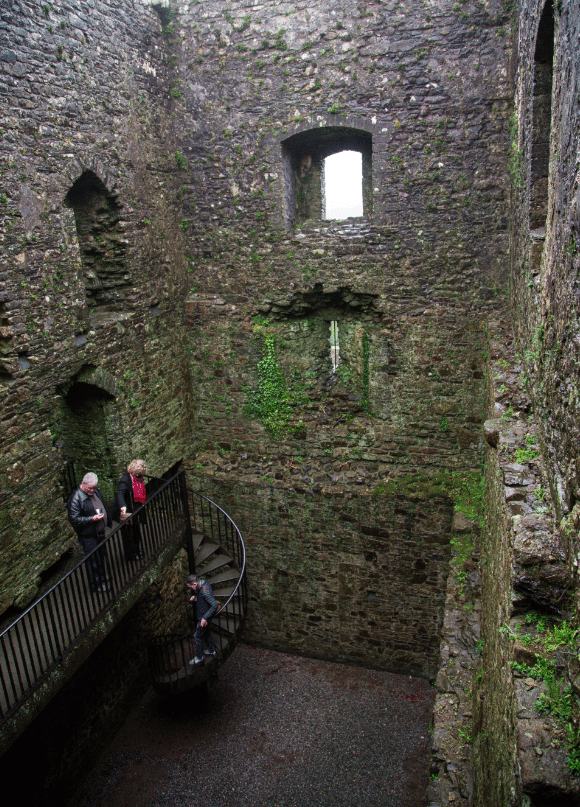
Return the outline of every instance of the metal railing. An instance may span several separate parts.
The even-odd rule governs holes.
[[[180,471],[168,480],[152,479],[148,485],[148,502],[133,515],[139,537],[139,560],[126,560],[123,543],[127,533],[122,529],[131,519],[114,529],[97,548],[90,553],[7,627],[0,632],[0,724],[18,709],[27,696],[37,688],[89,630],[131,586],[166,545],[180,534],[190,543],[191,527],[184,471]],[[89,568],[90,563],[104,569],[107,576],[106,590],[92,592]]]
[[[246,561],[245,545],[240,531],[235,523],[223,509],[203,495],[188,489],[189,506],[194,530],[198,537],[198,547],[206,540],[219,546],[222,551],[214,562],[210,559],[209,566],[220,565],[206,573],[203,566],[196,573],[212,582],[223,568],[236,569],[236,576],[231,593],[221,601],[219,588],[214,586],[214,595],[220,604],[218,612],[211,620],[211,630],[218,653],[217,657],[208,664],[192,666],[187,662],[195,656],[195,649],[192,630],[181,636],[174,634],[157,637],[148,646],[150,671],[154,688],[162,694],[177,693],[203,682],[218,669],[233,650],[237,643],[245,622],[247,606]],[[224,562],[226,552],[231,562]],[[196,568],[190,558],[190,569]]]

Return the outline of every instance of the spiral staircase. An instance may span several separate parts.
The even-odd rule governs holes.
[[[204,663],[193,666],[189,662],[195,657],[195,645],[193,637],[195,618],[194,606],[187,604],[186,613],[189,628],[183,635],[171,634],[154,638],[148,647],[148,653],[152,684],[158,694],[169,695],[180,693],[197,686],[204,685],[210,690],[215,682],[218,670],[235,648],[245,622],[247,603],[245,549],[242,537],[235,523],[220,507],[203,495],[188,489],[188,499],[192,525],[189,562],[191,570],[211,584],[214,596],[218,603],[218,610],[210,623],[210,629],[217,651],[217,656],[204,656]]]

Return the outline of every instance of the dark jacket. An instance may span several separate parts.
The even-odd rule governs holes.
[[[218,604],[213,595],[211,584],[202,578],[199,582],[200,584],[196,592],[196,618],[198,624],[203,619],[209,621],[215,614],[218,608]]]
[[[97,522],[93,521],[95,510],[90,496],[88,495],[79,487],[74,492],[69,499],[67,504],[68,516],[70,522],[78,535],[88,537],[97,535]],[[107,526],[111,525],[111,517],[104,502],[102,494],[97,487],[94,492],[103,503],[105,517],[104,521]]]
[[[120,479],[114,504],[112,515],[114,520],[119,521],[120,507],[127,507],[127,513],[134,513],[136,509],[142,506],[140,503],[135,503],[133,492],[133,486],[130,473],[125,471]]]

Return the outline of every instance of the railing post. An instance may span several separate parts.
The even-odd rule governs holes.
[[[195,574],[195,554],[193,544],[193,538],[191,526],[191,521],[188,500],[188,496],[184,470],[182,470],[179,475],[179,479],[180,491],[186,526],[185,525],[186,535],[186,544],[188,559],[188,565],[190,574]]]

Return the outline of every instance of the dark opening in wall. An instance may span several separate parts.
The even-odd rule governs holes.
[[[287,227],[291,228],[310,220],[321,220],[332,217],[326,215],[327,203],[325,192],[325,160],[333,155],[343,152],[356,152],[361,155],[361,174],[362,216],[370,217],[372,213],[372,135],[367,131],[344,127],[332,127],[328,126],[297,133],[283,142],[282,146],[285,198],[285,219]],[[335,218],[344,218],[342,213]]]
[[[534,79],[532,125],[531,167],[530,188],[530,229],[534,230],[545,227],[548,208],[548,190],[551,120],[554,41],[554,27],[553,6],[551,0],[546,0],[539,23],[534,58]]]
[[[126,265],[126,239],[124,235],[124,224],[121,217],[121,206],[115,194],[111,193],[93,172],[87,170],[74,182],[65,199],[65,204],[73,209],[81,254],[83,278],[85,287],[87,305],[90,310],[111,311],[120,311],[126,308],[128,291],[132,283]]]
[[[96,473],[99,478],[99,486],[108,503],[113,500],[118,471],[111,447],[119,441],[116,432],[116,414],[113,409],[114,396],[103,389],[92,384],[76,380],[63,394],[61,413],[61,443],[66,461],[74,461],[77,474],[77,483],[89,471]]]

